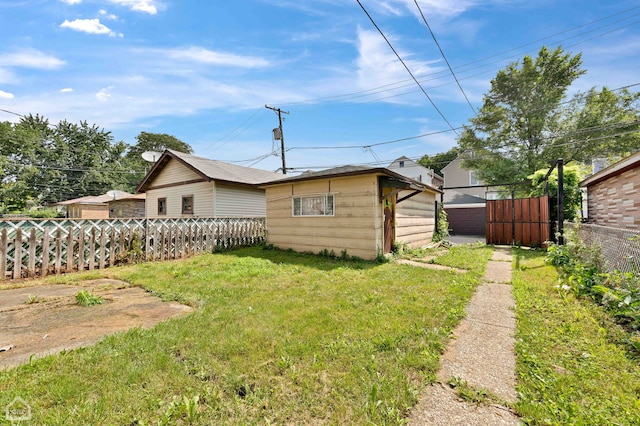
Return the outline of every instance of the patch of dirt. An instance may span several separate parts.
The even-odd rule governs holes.
[[[149,328],[160,322],[176,316],[192,312],[193,308],[174,302],[166,302],[138,287],[130,287],[127,283],[117,280],[102,279],[85,282],[80,285],[50,285],[0,290],[0,370],[28,362],[31,356],[40,357],[93,344],[107,335],[137,327]],[[103,298],[104,302],[98,305],[84,307],[76,304],[75,295],[83,289]]]

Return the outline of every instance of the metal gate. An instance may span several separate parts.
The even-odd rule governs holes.
[[[487,228],[486,238],[487,244],[508,245],[519,245],[533,247],[543,247],[546,241],[551,240],[551,232],[549,196],[519,199],[486,200]]]

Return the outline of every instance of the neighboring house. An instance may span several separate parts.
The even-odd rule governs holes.
[[[486,190],[483,182],[477,178],[476,172],[462,168],[462,157],[458,157],[452,161],[442,169],[444,176],[445,188],[453,188],[465,194],[481,198],[485,198],[485,192]]]
[[[423,166],[405,156],[403,156],[395,160],[386,168],[407,177],[434,187],[438,188],[444,184],[444,178],[438,175],[431,169]]]
[[[587,217],[589,223],[605,226],[623,228],[635,230],[640,229],[640,150],[632,155],[592,175],[581,182],[580,186],[587,189]]]
[[[311,172],[265,184],[267,199],[267,242],[281,248],[318,253],[326,249],[340,256],[345,250],[348,255],[369,259],[391,252],[395,243],[418,247],[428,244],[432,239],[435,228],[435,202],[441,191],[431,186],[411,179],[385,168],[372,168],[353,166],[345,166],[318,172]]]
[[[462,168],[462,157],[458,157],[445,166],[442,171],[444,175],[444,208],[447,214],[450,229],[453,235],[486,235],[486,188],[483,182],[478,179],[475,172]]]
[[[66,218],[89,219],[107,219],[110,217],[109,210],[109,202],[115,200],[132,196],[132,194],[122,191],[113,191],[109,194],[105,194],[97,196],[88,196],[60,202],[56,203],[56,205],[66,210]]]
[[[146,193],[146,216],[150,218],[201,217],[265,217],[266,213],[265,191],[259,185],[277,179],[281,179],[284,175],[257,169],[235,165],[186,154],[171,150],[166,150],[138,186],[137,191]]]
[[[109,209],[109,218],[141,218],[145,217],[145,204],[146,194],[142,193],[112,200],[108,201]]]

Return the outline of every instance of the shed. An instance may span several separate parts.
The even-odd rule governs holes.
[[[146,216],[150,218],[179,217],[265,217],[266,213],[265,191],[258,185],[281,178],[282,174],[227,163],[170,150],[166,150],[139,184],[137,191],[146,193]]]
[[[267,199],[267,242],[281,248],[318,253],[324,250],[332,251],[338,255],[345,252],[349,255],[369,259],[391,252],[395,244],[405,244],[414,248],[424,246],[432,240],[436,224],[435,201],[439,190],[429,185],[411,179],[385,168],[371,168],[355,166],[344,166],[317,172],[311,172],[265,184]]]
[[[109,218],[140,218],[145,217],[145,204],[146,194],[142,193],[121,198],[117,198],[108,202],[109,210]]]
[[[640,150],[630,156],[592,175],[581,182],[580,186],[587,189],[587,214],[588,222],[598,225],[636,230],[640,229]]]

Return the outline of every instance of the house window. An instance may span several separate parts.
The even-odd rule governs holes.
[[[483,182],[482,181],[478,179],[477,173],[474,171],[470,171],[469,174],[469,181],[470,186],[479,186],[483,185]]]
[[[182,214],[193,214],[194,210],[193,207],[194,206],[193,201],[193,195],[189,195],[187,196],[183,196],[182,199]]]
[[[399,161],[399,167],[402,168],[405,166],[405,162],[403,161]]]
[[[334,205],[334,194],[325,194],[323,195],[304,196],[298,197],[293,197],[292,212],[293,216],[335,216]]]
[[[166,198],[160,198],[158,199],[157,210],[157,214],[160,215],[166,215],[167,213],[167,209]]]

